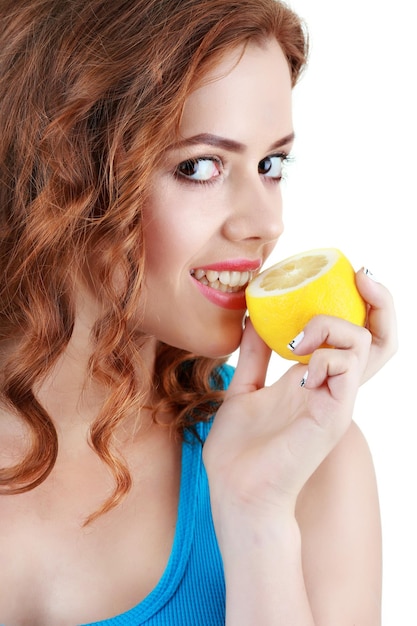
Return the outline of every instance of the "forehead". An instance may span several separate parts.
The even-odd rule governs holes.
[[[232,50],[221,57],[212,69],[205,75],[203,84],[195,89],[186,99],[180,128],[181,136],[187,136],[195,132],[203,132],[201,126],[210,126],[210,132],[225,132],[232,123],[241,120],[243,124],[261,122],[276,125],[279,118],[285,123],[291,122],[291,76],[287,60],[276,40],[270,39],[261,45],[253,43]]]

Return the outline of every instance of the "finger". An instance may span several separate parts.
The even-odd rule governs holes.
[[[370,273],[363,269],[356,273],[356,283],[359,291],[364,299],[369,305],[367,325],[372,334],[374,343],[378,345],[384,345],[387,351],[395,352],[397,343],[396,317],[393,299],[388,289],[374,279]]]
[[[357,354],[351,350],[329,349],[317,349],[313,354],[309,363],[307,372],[303,379],[303,386],[307,389],[317,389],[326,384],[332,395],[345,393],[347,389],[355,388],[358,386],[364,366]]]
[[[371,335],[367,329],[350,323],[339,318],[328,316],[316,316],[305,326],[303,339],[296,350],[301,353],[312,354],[308,366],[308,370],[300,384],[307,389],[316,389],[325,384],[333,398],[341,398],[347,392],[356,388],[363,375],[368,360],[371,341]]]
[[[239,356],[235,372],[227,393],[229,397],[231,396],[256,390],[264,386],[271,351],[260,338],[255,331],[250,320],[247,319],[239,351]]]
[[[298,336],[297,341],[293,350],[295,354],[302,355],[310,354],[319,348],[324,346],[337,348],[343,350],[347,350],[354,349],[362,351],[368,351],[371,340],[371,335],[368,330],[337,317],[323,315],[319,315],[312,318],[305,327],[302,333]]]

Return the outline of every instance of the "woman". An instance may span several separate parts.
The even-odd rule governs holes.
[[[378,624],[380,611],[380,529],[375,481],[368,447],[351,417],[358,386],[380,368],[395,350],[394,312],[389,292],[359,271],[357,284],[369,307],[367,330],[327,316],[312,319],[295,351],[314,354],[308,367],[295,365],[271,387],[264,387],[269,352],[248,321],[242,334],[245,285],[267,259],[283,230],[279,180],[292,146],[291,90],[306,63],[306,39],[300,20],[284,5],[273,0],[134,0],[22,0],[1,2],[1,70],[1,382],[0,621],[6,625],[143,624],[313,625]],[[240,344],[240,356],[235,375],[224,361]],[[319,349],[325,339],[336,349]]]

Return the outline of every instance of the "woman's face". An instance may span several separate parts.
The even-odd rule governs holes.
[[[276,40],[270,40],[263,46],[249,45],[242,54],[242,49],[229,53],[208,76],[209,80],[187,98],[180,129],[181,139],[168,150],[154,176],[152,193],[144,211],[144,232],[146,267],[144,291],[141,303],[142,329],[166,343],[201,355],[215,357],[229,354],[239,346],[245,307],[244,289],[250,276],[259,269],[274,247],[283,230],[280,183],[283,163],[292,146],[291,81],[287,62]]]

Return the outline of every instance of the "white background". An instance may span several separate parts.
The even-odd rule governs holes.
[[[355,412],[355,419],[367,437],[375,463],[379,487],[384,543],[383,626],[417,626],[417,494],[416,373],[414,362],[417,347],[415,322],[417,309],[414,265],[416,249],[416,209],[417,137],[415,117],[417,113],[416,80],[416,36],[412,14],[413,0],[292,0],[289,5],[306,20],[311,41],[310,65],[294,93],[294,119],[297,138],[294,150],[295,162],[289,166],[287,180],[283,183],[285,230],[270,263],[306,249],[324,246],[339,247],[358,269],[365,264],[390,289],[396,300],[400,345],[398,353],[381,372],[360,390]],[[276,356],[272,359],[269,377],[271,381],[290,365]]]

